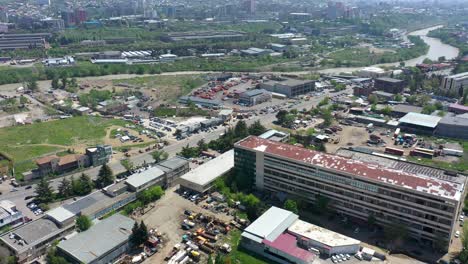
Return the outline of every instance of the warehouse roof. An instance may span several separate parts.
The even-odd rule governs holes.
[[[422,107],[410,105],[402,104],[398,104],[394,106],[393,105],[392,110],[393,112],[402,113],[408,113],[412,112],[419,113],[422,111]]]
[[[250,97],[259,95],[267,93],[269,93],[269,92],[263,89],[255,89],[247,91],[240,95],[244,95]]]
[[[375,79],[377,80],[386,82],[399,83],[403,82],[403,80],[396,79],[387,77],[383,77]]]
[[[264,240],[263,243],[268,246],[275,249],[294,257],[302,260],[307,263],[311,263],[315,258],[314,254],[304,249],[298,247],[296,237],[288,233],[281,234],[273,241]]]
[[[138,189],[140,187],[163,176],[164,175],[164,171],[157,167],[151,167],[146,170],[142,172],[131,175],[126,181],[126,183],[133,187]]]
[[[174,157],[169,159],[168,159],[157,164],[159,166],[160,166],[174,170],[187,164],[188,163],[187,159],[177,156]]]
[[[115,214],[110,217],[96,224],[86,231],[78,234],[68,240],[60,242],[57,247],[61,250],[69,254],[82,263],[90,263],[112,251],[121,244],[127,241],[132,232],[132,228],[134,224],[134,220],[120,214]]]
[[[273,241],[282,233],[293,223],[298,219],[298,215],[286,210],[273,206],[269,209],[246,228],[242,234],[243,236],[260,243],[264,240]]]
[[[289,227],[288,231],[292,233],[321,243],[330,247],[346,246],[360,244],[360,241],[340,234],[332,231],[309,223],[301,220],[297,220]]]
[[[438,116],[436,116],[421,114],[412,112],[407,114],[403,117],[399,119],[399,122],[408,124],[420,126],[424,127],[435,128],[439,122],[442,118]]]
[[[273,141],[266,140],[254,136],[250,136],[236,143],[236,147],[247,149],[304,163],[311,164],[315,167],[320,167],[364,178],[368,180],[381,182],[385,184],[392,185],[436,196],[444,197],[449,199],[460,200],[462,191],[464,187],[464,183],[456,183],[443,180],[406,172],[402,170],[391,169],[377,164],[347,158],[315,151],[300,147]]]
[[[202,186],[208,184],[228,171],[234,167],[234,150],[231,150],[224,153],[216,158],[211,160],[206,163],[201,165],[185,174],[180,178],[182,179],[196,184]]]
[[[76,215],[63,207],[58,207],[54,209],[47,212],[47,216],[48,216],[54,220],[59,223],[62,223],[67,220],[75,216]]]
[[[439,124],[462,126],[468,127],[468,117],[467,117],[464,115],[455,115],[457,116],[446,115],[440,120]]]

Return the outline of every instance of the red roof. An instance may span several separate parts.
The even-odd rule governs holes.
[[[296,237],[288,233],[283,233],[277,237],[274,241],[263,240],[262,243],[270,247],[278,250],[289,255],[302,260],[306,262],[311,262],[315,258],[314,254],[308,251],[298,247],[297,244]]]
[[[394,185],[452,199],[460,200],[461,195],[462,185],[457,183],[445,181],[427,176],[413,174],[393,169],[386,168],[373,163],[368,163],[339,156],[320,152],[279,142],[271,141],[254,136],[250,136],[238,142],[236,145],[245,148],[277,156],[310,164],[332,170],[343,172],[371,180],[382,182],[390,185]]]
[[[464,111],[468,112],[468,106],[462,105],[455,103],[449,105],[449,109],[454,109],[462,111]]]

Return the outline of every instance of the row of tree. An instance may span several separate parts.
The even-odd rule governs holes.
[[[106,164],[101,167],[97,177],[94,183],[89,176],[83,173],[77,180],[72,176],[70,180],[65,177],[64,176],[58,187],[58,192],[56,193],[53,188],[50,184],[49,180],[45,177],[42,178],[37,185],[35,190],[36,194],[35,200],[40,204],[45,205],[57,199],[64,199],[75,196],[82,196],[88,194],[92,191],[94,187],[98,188],[102,188],[109,185],[113,183],[115,179],[112,171],[109,166]]]

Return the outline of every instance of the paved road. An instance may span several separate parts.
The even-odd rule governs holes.
[[[26,187],[18,187],[16,192],[11,192],[12,187],[8,183],[10,182],[5,182],[0,185],[0,190],[4,194],[0,195],[0,200],[8,199],[15,203],[19,210],[32,219],[38,218],[26,207],[25,197],[34,195],[34,184],[31,189],[26,189]],[[221,127],[214,131],[200,133],[183,140],[170,144],[163,149],[168,153],[170,157],[175,156],[185,145],[195,146],[199,140],[203,139],[207,142],[219,138],[220,134],[224,132],[225,127]],[[249,125],[258,120],[266,127],[271,127],[272,122],[276,120],[275,113],[261,115],[255,116],[245,121]],[[327,92],[319,96],[313,97],[308,101],[302,101],[292,107],[299,110],[306,108],[309,109],[313,106],[316,106],[323,98],[329,94]],[[145,162],[150,163],[154,161],[149,153],[144,153],[135,155],[129,158],[134,163],[135,167],[141,165]],[[81,172],[66,176],[68,178],[74,177],[77,178],[83,173],[85,173],[93,179],[97,177],[100,167],[94,167]],[[115,174],[117,174],[125,171],[125,169],[117,159],[108,164]],[[59,185],[63,177],[51,180],[51,187],[57,188]],[[347,90],[332,94],[335,95],[343,94],[351,92],[350,88],[348,90]]]

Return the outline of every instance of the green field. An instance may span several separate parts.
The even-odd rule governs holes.
[[[105,119],[98,117],[74,117],[68,119],[38,123],[26,126],[18,126],[3,128],[0,129],[0,152],[5,154],[13,159],[15,165],[15,169],[17,174],[31,169],[35,167],[33,160],[40,156],[65,150],[73,147],[79,144],[86,145],[92,145],[101,143],[106,134],[106,128],[112,125],[125,125],[125,122],[121,120]]]

